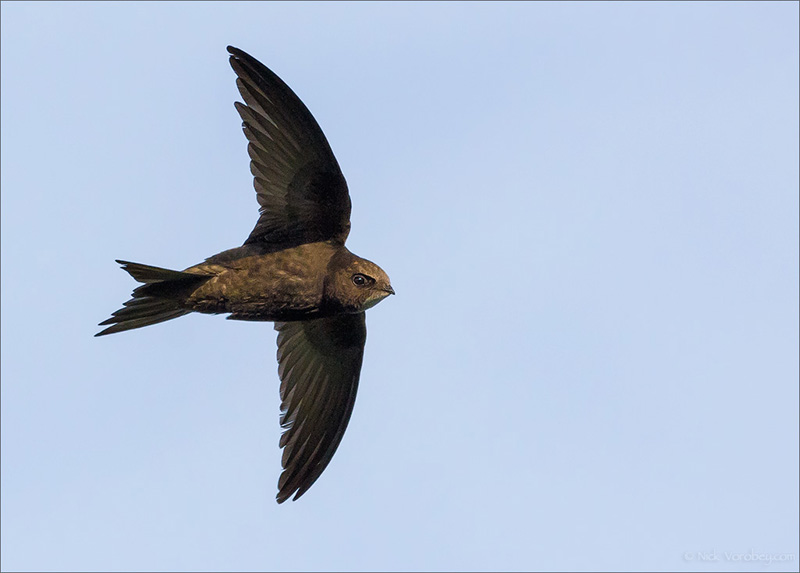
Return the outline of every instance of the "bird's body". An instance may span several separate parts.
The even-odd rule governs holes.
[[[214,275],[211,279],[201,285],[188,297],[186,303],[193,311],[215,313],[231,313],[231,318],[240,319],[281,321],[320,317],[325,314],[324,288],[326,272],[330,258],[340,248],[322,241],[264,254],[255,254],[236,259],[214,262],[208,261],[192,267],[186,271]]]
[[[375,264],[350,252],[344,245],[350,229],[350,200],[345,180],[319,126],[297,96],[273,72],[239,49],[229,47],[232,67],[238,76],[237,83],[246,105],[237,102],[236,107],[242,117],[261,216],[244,245],[224,251],[180,272],[126,261],[118,261],[141,285],[133,291],[133,298],[100,325],[110,325],[97,336],[155,324],[193,312],[212,314],[226,313],[235,320],[274,321],[278,336],[278,356],[281,391],[283,472],[279,481],[278,502],[302,495],[322,473],[339,444],[352,412],[359,378],[366,333],[364,311],[394,292],[385,272]]]
[[[184,271],[211,277],[196,288],[183,302],[184,309],[203,313],[231,313],[229,318],[243,320],[290,321],[324,317],[337,314],[363,311],[360,289],[350,288],[346,280],[337,282],[337,277],[351,267],[369,269],[370,276],[383,274],[376,265],[351,253],[346,247],[328,242],[317,242],[264,254],[239,252],[240,258],[230,258],[234,254],[226,251]],[[389,290],[375,292],[388,296]],[[389,287],[387,278],[384,287]]]

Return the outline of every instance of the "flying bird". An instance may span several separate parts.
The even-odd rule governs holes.
[[[126,261],[116,261],[141,285],[134,290],[131,299],[99,325],[110,325],[95,336],[105,335],[155,324],[193,312],[212,314],[229,313],[228,319],[274,322],[277,333],[277,359],[280,380],[282,471],[278,484],[277,503],[302,496],[321,475],[340,444],[354,406],[366,339],[365,311],[395,292],[386,273],[377,265],[350,252],[344,245],[350,229],[351,202],[345,178],[319,125],[301,100],[276,74],[245,52],[229,45],[230,61],[243,102],[234,103],[242,119],[260,213],[257,223],[242,246],[226,250],[184,270],[177,271]]]

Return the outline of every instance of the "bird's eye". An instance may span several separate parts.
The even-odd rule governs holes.
[[[360,287],[365,286],[370,283],[370,278],[360,273],[353,275],[352,280],[355,285]]]

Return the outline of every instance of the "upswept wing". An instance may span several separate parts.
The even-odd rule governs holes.
[[[268,68],[243,51],[229,45],[230,63],[238,77],[236,82],[244,102],[235,104],[243,122],[243,130],[249,142],[248,149],[257,197],[260,207],[260,219],[244,244],[266,243],[272,251],[312,242],[332,240],[344,244],[349,231],[351,205],[347,185],[323,132],[307,108],[288,86]]]

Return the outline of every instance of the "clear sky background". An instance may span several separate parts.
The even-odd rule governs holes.
[[[2,570],[27,570],[798,570],[798,3],[286,3],[2,3]],[[245,141],[233,103],[238,96],[225,48],[228,43],[244,49],[272,68],[298,93],[323,127],[348,181],[353,203],[351,250],[382,265],[398,293],[367,313],[369,333],[357,404],[345,438],[326,473],[300,501],[279,506],[274,500],[280,467],[276,350],[273,326],[198,315],[96,340],[97,324],[120,306],[136,283],[114,263],[115,257],[181,269],[243,242],[258,218]]]

